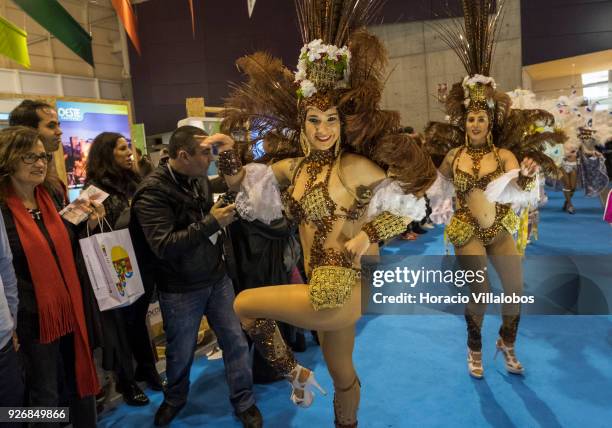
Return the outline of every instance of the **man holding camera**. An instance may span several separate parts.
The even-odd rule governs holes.
[[[142,269],[150,269],[155,274],[159,290],[159,298],[167,341],[166,354],[166,371],[168,383],[164,401],[155,415],[155,425],[160,426],[168,425],[186,403],[189,387],[189,375],[195,350],[198,331],[202,317],[206,315],[222,350],[231,402],[244,427],[262,427],[262,417],[255,404],[252,389],[252,375],[248,345],[238,319],[233,310],[234,293],[232,284],[227,274],[223,251],[223,228],[235,220],[235,205],[221,202],[213,203],[213,191],[222,192],[224,188],[214,189],[206,175],[214,148],[204,142],[205,132],[193,126],[182,126],[175,130],[170,139],[168,164],[160,166],[144,180],[133,199],[130,230]]]

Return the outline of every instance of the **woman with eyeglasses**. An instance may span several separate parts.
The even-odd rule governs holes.
[[[154,286],[154,280],[149,273],[142,271],[145,294],[130,306],[101,312],[104,338],[102,367],[114,373],[116,380],[116,390],[121,393],[126,404],[133,406],[143,406],[149,403],[148,397],[135,381],[145,381],[152,389],[160,391],[165,385],[155,368],[155,360],[145,321]],[[110,195],[103,202],[108,223],[115,229],[128,228],[131,199],[142,178],[134,170],[133,152],[123,135],[112,132],[104,132],[96,136],[88,154],[86,169],[86,186],[94,185]],[[134,359],[137,366],[134,371]]]
[[[26,402],[28,406],[56,407],[68,400],[70,408],[70,420],[74,427],[92,427],[96,425],[95,395],[100,389],[91,351],[87,320],[87,305],[84,301],[78,266],[75,257],[78,253],[78,237],[73,228],[63,221],[58,212],[62,203],[51,195],[47,174],[53,154],[47,153],[37,131],[27,127],[15,126],[0,131],[0,208],[3,214],[17,278],[19,301],[16,332],[25,368],[25,378],[28,395]],[[92,228],[104,214],[103,205],[87,205],[91,212],[88,222]]]

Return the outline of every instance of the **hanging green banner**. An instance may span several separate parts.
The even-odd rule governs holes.
[[[131,127],[131,142],[133,147],[140,149],[143,154],[147,154],[146,136],[145,131],[144,124],[133,124]]]
[[[92,47],[92,39],[88,32],[84,30],[76,20],[61,6],[57,0],[12,0],[31,17],[54,36],[80,57],[92,66],[94,66]]]
[[[30,61],[27,44],[27,33],[4,18],[0,17],[0,54],[5,56],[17,62],[27,68],[30,68]]]

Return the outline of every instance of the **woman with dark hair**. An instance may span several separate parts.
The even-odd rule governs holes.
[[[146,293],[132,305],[125,307],[102,312],[104,341],[103,352],[103,364],[104,369],[113,371],[117,380],[116,389],[121,392],[126,403],[130,405],[139,406],[148,404],[148,398],[135,381],[139,380],[146,381],[152,389],[159,390],[163,389],[163,383],[155,367],[155,360],[149,340],[145,320],[149,302],[153,292],[152,279],[148,278],[146,272],[141,272]],[[110,132],[103,132],[95,138],[88,155],[86,169],[87,174],[86,187],[92,185],[110,194],[103,203],[107,213],[106,218],[113,229],[127,228],[129,221],[129,210],[132,196],[142,178],[133,170],[132,152],[127,141],[121,134]],[[137,371],[133,366],[133,357],[137,363]]]
[[[555,128],[554,116],[543,110],[511,109],[512,101],[506,93],[497,90],[496,82],[490,75],[493,53],[503,8],[503,2],[497,2],[498,10],[492,0],[464,0],[465,25],[459,26],[441,24],[438,31],[461,59],[468,74],[462,81],[453,85],[445,101],[449,123],[431,122],[425,130],[428,151],[445,156],[439,168],[439,178],[427,192],[433,208],[432,218],[439,223],[447,223],[446,236],[453,245],[461,269],[485,272],[489,259],[499,278],[505,296],[514,296],[511,302],[504,301],[501,306],[502,321],[495,347],[503,355],[506,371],[521,376],[525,371],[515,352],[521,309],[520,303],[515,303],[517,297],[523,294],[523,281],[522,258],[513,235],[522,236],[519,212],[537,206],[540,194],[537,173],[540,167],[547,173],[556,170],[554,163],[545,153],[545,142],[560,143],[567,137]],[[474,281],[469,285],[471,298],[465,309],[467,332],[467,363],[469,375],[478,379],[484,378],[481,330],[488,304],[474,298],[480,293],[490,293],[490,281],[487,273],[482,281]],[[454,204],[449,203],[454,196]]]
[[[96,423],[94,395],[98,392],[99,386],[90,346],[93,339],[88,332],[88,309],[86,288],[82,288],[79,269],[75,257],[78,253],[78,236],[57,212],[62,202],[55,200],[49,186],[48,167],[53,155],[46,151],[37,131],[23,126],[13,126],[0,131],[0,204],[13,257],[13,263],[18,284],[17,336],[25,367],[28,406],[56,407],[60,405],[60,388],[71,407],[70,416],[73,427],[93,427]],[[100,203],[87,206],[92,211],[88,222],[91,227],[96,224],[105,211]]]

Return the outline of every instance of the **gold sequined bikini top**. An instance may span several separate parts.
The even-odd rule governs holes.
[[[356,220],[362,215],[371,196],[364,191],[359,198],[345,183],[340,168],[340,156],[334,157],[332,151],[317,151],[302,160],[296,169],[291,181],[292,186],[283,193],[283,200],[286,210],[295,222],[300,223],[304,221],[316,223],[331,219],[344,218],[350,220]],[[338,206],[329,195],[329,184],[332,172],[337,169],[340,180],[347,190],[353,197],[355,202],[351,208],[339,207],[340,212],[336,212]],[[308,175],[308,179],[304,193],[299,200],[295,199],[292,194],[293,186],[297,177],[305,165]],[[318,175],[325,166],[330,166],[322,182],[314,183]]]
[[[453,160],[454,169],[453,178],[454,185],[458,200],[463,205],[469,193],[474,189],[479,189],[484,191],[492,181],[504,174],[502,163],[497,150],[494,146],[486,146],[482,148],[476,149],[469,147],[464,147],[459,150]],[[497,169],[479,178],[480,166],[480,162],[484,156],[493,151],[497,161]],[[473,173],[471,174],[458,168],[457,161],[464,150],[472,159],[473,166],[472,167]]]
[[[351,258],[345,253],[333,248],[325,248],[325,244],[336,220],[345,219],[352,221],[359,219],[365,210],[372,194],[368,188],[359,188],[355,194],[344,182],[340,165],[341,154],[335,157],[333,151],[315,151],[309,156],[303,159],[296,169],[291,181],[291,187],[282,193],[285,209],[296,223],[309,222],[316,228],[310,250],[310,269],[321,266],[337,266],[352,268]],[[329,183],[333,170],[337,170],[340,181],[355,201],[350,210],[339,206],[339,212],[336,211],[338,207],[329,194]],[[305,165],[308,177],[304,193],[300,199],[296,200],[291,193],[298,174]],[[328,168],[324,178],[321,182],[315,183],[317,177],[326,165]]]

